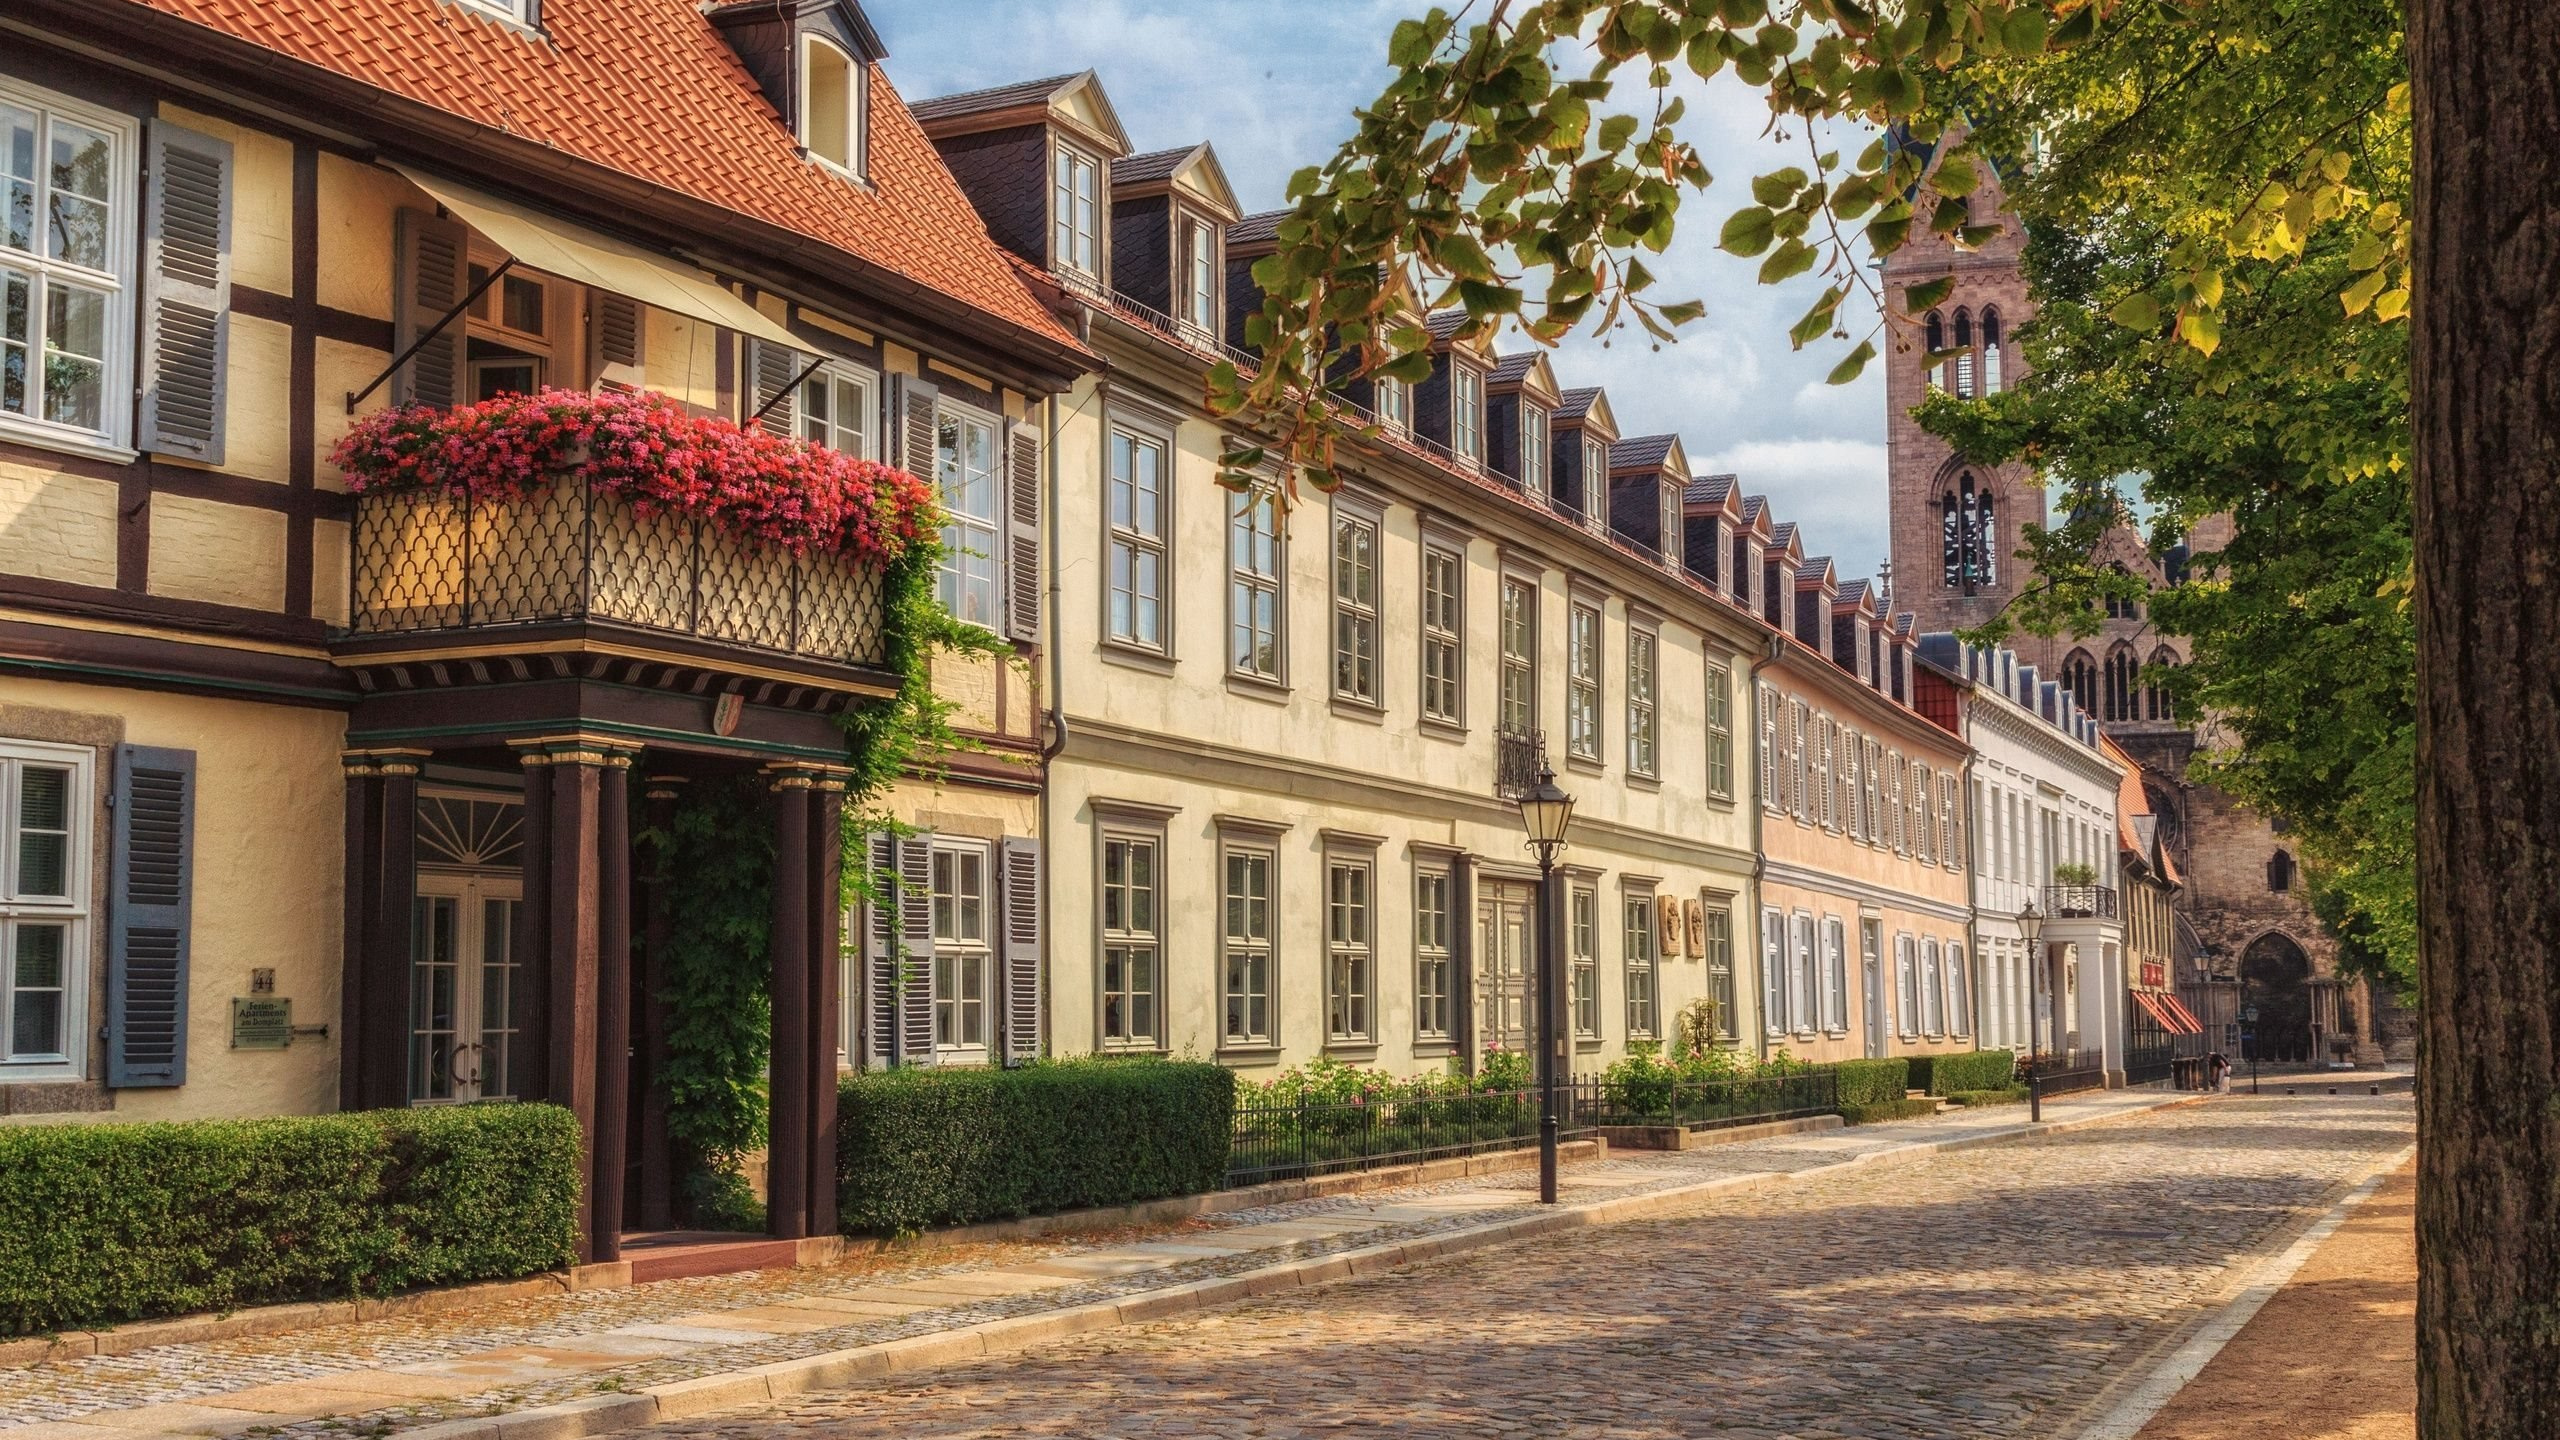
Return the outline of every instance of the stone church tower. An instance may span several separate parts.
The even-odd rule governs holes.
[[[2095,633],[2084,637],[2016,634],[2006,643],[2074,698],[2141,765],[2143,788],[2173,862],[2181,872],[2178,982],[2209,1025],[2206,1046],[2237,1055],[2238,1010],[2244,1001],[2258,1006],[2264,1059],[2332,1057],[2334,1036],[2350,1036],[2350,1056],[2369,1063],[2405,1050],[2406,1017],[2363,981],[2337,978],[2335,942],[2315,920],[2291,845],[2266,820],[2189,777],[2189,761],[2210,736],[2178,723],[2155,671],[2184,661],[2185,643],[2152,627],[2147,603],[2110,601]],[[1906,288],[1952,276],[1952,291],[1889,349],[1886,359],[1891,608],[1914,613],[1922,632],[1978,627],[1996,616],[2036,578],[2017,556],[2025,524],[2047,524],[2046,496],[2025,464],[1983,466],[1924,430],[1909,413],[1936,388],[1972,397],[2009,388],[2024,378],[2016,335],[2035,313],[2020,263],[2026,237],[1995,174],[1987,174],[1970,199],[1972,224],[1997,224],[1998,234],[1972,250],[1923,229],[1883,263],[1883,285],[1898,311]],[[2208,565],[2231,533],[2227,517],[2213,517],[2165,555],[2156,555],[2132,526],[2114,528],[2099,541],[2099,558],[2155,588],[2176,582],[2191,563]]]

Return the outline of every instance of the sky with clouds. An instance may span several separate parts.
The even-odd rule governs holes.
[[[1690,84],[1684,132],[1699,146],[1717,184],[1684,205],[1680,235],[1654,267],[1660,299],[1702,298],[1708,313],[1659,350],[1639,328],[1617,333],[1610,345],[1579,334],[1554,359],[1564,385],[1604,384],[1628,433],[1679,432],[1695,473],[1739,472],[1748,492],[1770,494],[1776,516],[1804,526],[1809,553],[1831,553],[1844,578],[1869,574],[1887,552],[1885,416],[1881,365],[1845,388],[1823,383],[1847,347],[1823,341],[1796,353],[1785,334],[1822,285],[1812,274],[1773,289],[1755,283],[1756,263],[1726,256],[1712,245],[1725,214],[1747,201],[1751,175],[1805,159],[1800,130],[1789,145],[1768,136],[1766,104],[1729,75],[1710,85]],[[1426,7],[1397,0],[1066,0],[864,0],[887,48],[890,80],[911,100],[1093,67],[1140,151],[1210,140],[1247,212],[1278,207],[1288,174],[1328,157],[1352,129],[1351,113],[1385,84],[1385,42],[1396,20]],[[1622,86],[1623,104],[1645,103]]]

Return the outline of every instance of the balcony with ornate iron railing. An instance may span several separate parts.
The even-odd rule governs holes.
[[[1495,795],[1504,800],[1517,800],[1535,788],[1542,772],[1548,768],[1543,730],[1497,729],[1496,734],[1496,764]]]
[[[2106,920],[2121,919],[2118,892],[2112,887],[2096,885],[2060,885],[2046,887],[2044,893],[2046,911],[2050,917],[2058,919],[2092,918]]]
[[[821,552],[798,554],[697,517],[663,512],[643,515],[634,504],[571,473],[522,498],[477,499],[429,490],[388,491],[359,496],[354,519],[349,636],[489,631],[554,623],[607,623],[839,664],[876,665],[883,660],[883,572],[846,555]]]

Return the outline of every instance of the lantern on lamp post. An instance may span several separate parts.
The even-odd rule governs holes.
[[[1536,783],[1521,796],[1518,805],[1528,845],[1538,859],[1540,910],[1536,944],[1538,1057],[1536,1071],[1541,1100],[1540,1149],[1540,1203],[1558,1202],[1558,1072],[1563,1043],[1557,1021],[1557,931],[1561,919],[1554,892],[1555,866],[1571,822],[1575,799],[1557,786],[1551,767],[1541,767]]]
[[[2045,918],[2031,897],[2016,919],[2027,949],[2030,974],[2030,1041],[2029,1072],[2031,1122],[2040,1122],[2040,1077],[2038,1073],[2038,1014],[2042,1007],[2044,959],[2040,941]]]

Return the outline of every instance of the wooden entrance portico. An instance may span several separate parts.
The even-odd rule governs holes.
[[[853,704],[896,695],[897,678],[877,665],[885,642],[878,573],[752,547],[580,499],[572,479],[553,498],[459,517],[410,496],[365,496],[358,505],[352,626],[331,647],[364,694],[350,717],[345,763],[346,900],[341,1105],[352,1110],[473,1096],[484,1082],[573,1112],[585,1141],[583,1260],[616,1260],[625,1226],[663,1232],[675,1223],[666,1101],[665,888],[634,859],[634,803],[662,828],[690,785],[753,774],[768,795],[775,848],[769,952],[772,1029],[768,1229],[784,1240],[834,1232],[841,811],[849,768],[842,714]],[[504,966],[476,969],[491,991],[463,1009],[505,1014],[506,1067],[493,1072],[479,1038],[418,1025],[419,818],[422,786],[470,786],[519,810],[514,874],[486,887],[512,904],[508,938]]]

